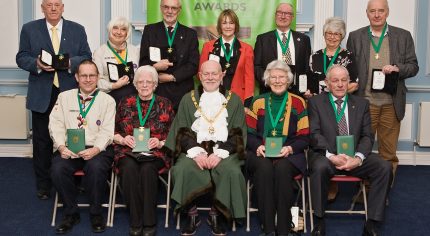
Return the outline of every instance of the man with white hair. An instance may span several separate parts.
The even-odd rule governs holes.
[[[354,53],[357,67],[359,83],[358,95],[367,99],[370,103],[370,113],[372,124],[372,131],[377,134],[378,148],[379,153],[384,160],[389,160],[392,164],[394,177],[399,160],[396,154],[398,141],[400,130],[400,123],[405,114],[406,95],[407,89],[405,85],[405,79],[413,77],[417,74],[419,69],[413,41],[411,34],[406,30],[387,24],[387,19],[389,15],[389,8],[387,0],[369,0],[367,7],[366,12],[370,25],[361,28],[350,33],[347,43],[347,48]],[[372,81],[381,81],[380,74],[383,74],[382,79],[385,80],[385,88],[393,88],[389,90],[377,88],[378,84]]]

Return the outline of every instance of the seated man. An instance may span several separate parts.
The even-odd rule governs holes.
[[[244,218],[246,206],[246,186],[244,177],[241,171],[244,155],[244,140],[246,140],[246,130],[244,108],[239,97],[230,91],[226,91],[220,84],[223,77],[220,63],[210,60],[202,64],[200,74],[202,87],[184,95],[180,103],[178,112],[171,127],[165,146],[175,151],[175,164],[172,168],[172,173],[174,186],[171,197],[177,202],[176,214],[180,211],[186,211],[188,215],[187,222],[182,229],[182,235],[194,235],[200,222],[195,201],[198,197],[210,192],[212,197],[212,207],[209,213],[208,223],[211,227],[213,235],[226,235],[226,229],[223,220],[227,219],[230,224],[234,218]]]
[[[54,156],[51,169],[51,178],[64,204],[64,218],[56,230],[56,234],[64,234],[70,231],[74,226],[80,222],[80,217],[76,199],[78,192],[74,183],[73,173],[78,170],[83,170],[85,174],[84,181],[85,190],[89,194],[91,226],[93,232],[103,232],[105,228],[105,222],[102,216],[101,202],[106,193],[106,183],[112,164],[114,154],[111,145],[114,134],[115,108],[116,107],[114,99],[105,93],[97,90],[97,83],[99,75],[96,65],[90,60],[83,60],[79,66],[75,77],[78,83],[78,89],[74,89],[60,93],[56,103],[50,115],[49,129],[54,145]],[[68,129],[85,129],[85,149],[76,153],[72,152],[67,145]]]
[[[371,132],[371,126],[368,100],[356,96],[347,94],[348,83],[350,78],[347,69],[340,65],[334,65],[328,69],[326,81],[329,93],[323,93],[309,99],[308,106],[311,140],[311,149],[309,162],[311,183],[312,203],[317,220],[317,224],[311,235],[325,235],[324,213],[327,205],[327,192],[331,177],[337,174],[354,176],[369,180],[371,185],[368,200],[368,218],[364,227],[363,235],[376,235],[377,230],[376,223],[383,220],[386,199],[389,189],[390,180],[392,176],[390,163],[379,158],[377,154],[371,152],[375,136]],[[354,156],[337,153],[336,136],[352,135],[354,139]]]

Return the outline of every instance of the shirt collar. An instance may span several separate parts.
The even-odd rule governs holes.
[[[277,28],[278,29],[276,29],[280,37],[281,35],[282,37],[282,33],[285,33],[287,36],[290,30],[290,28],[285,32],[282,31]]]
[[[171,26],[174,28],[175,28],[178,23],[178,21],[177,21]],[[166,28],[170,26],[163,21],[163,23],[165,27]]]
[[[331,92],[330,95],[335,103],[337,100],[339,100],[339,99],[332,94]],[[345,101],[345,98],[347,96],[342,97],[340,100],[341,100],[344,101]]]
[[[63,18],[61,18],[57,25],[55,27],[56,27],[57,31],[62,31],[63,22]],[[55,26],[51,25],[47,20],[46,22],[46,26],[47,24],[48,31],[51,30],[52,26],[53,27]]]
[[[385,36],[388,34],[389,30],[389,26],[387,23],[387,27],[384,35]],[[369,25],[371,33],[373,37],[377,37],[374,33],[371,27]]]
[[[229,43],[231,45],[234,39],[234,37],[230,40],[229,41],[225,40],[221,35],[223,42],[224,43]]]

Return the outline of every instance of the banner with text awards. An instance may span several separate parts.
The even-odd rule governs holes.
[[[192,28],[196,30],[198,35],[200,48],[202,48],[204,42],[214,39],[219,37],[216,27],[218,16],[225,9],[233,9],[239,18],[240,26],[240,30],[237,36],[240,40],[249,43],[253,48],[257,35],[269,31],[274,30],[276,26],[275,21],[275,11],[279,3],[291,3],[296,10],[296,0],[271,0],[267,1],[257,0],[220,0],[216,1],[212,0],[181,0],[182,5],[182,9],[178,18],[179,22],[184,25]],[[162,16],[160,8],[160,1],[152,1],[147,1],[147,23],[149,24],[158,22],[162,20]],[[294,18],[290,28],[295,29],[296,21]]]

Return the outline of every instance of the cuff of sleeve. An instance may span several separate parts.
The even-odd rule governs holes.
[[[365,156],[361,153],[360,152],[356,152],[355,155],[357,157],[359,157],[363,162],[365,160]]]
[[[326,158],[330,158],[332,156],[336,154],[330,153],[327,149],[326,152],[326,156],[325,154]]]
[[[194,147],[187,150],[187,154],[186,156],[192,159],[193,159],[198,155],[201,153],[206,153],[207,155],[207,153],[203,148],[199,147]]]
[[[214,147],[213,151],[215,152],[213,153],[222,159],[226,159],[225,158],[229,157],[230,153],[229,155],[229,151],[222,149],[220,149],[216,147]]]

